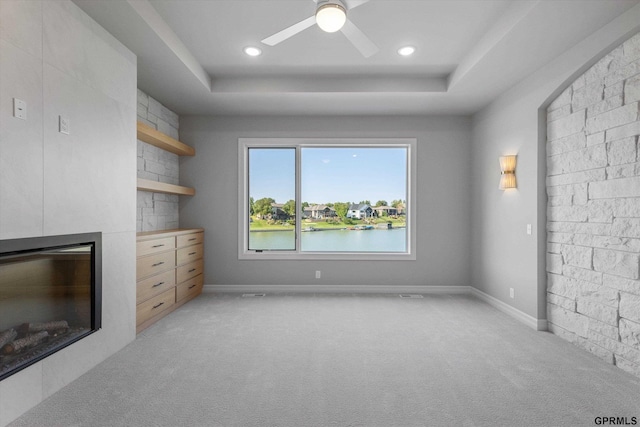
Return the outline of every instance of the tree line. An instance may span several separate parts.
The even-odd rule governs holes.
[[[260,215],[265,216],[272,213],[272,204],[277,202],[272,198],[267,197],[254,201],[254,197],[250,197],[249,202],[250,215]],[[335,211],[337,216],[341,218],[346,218],[351,202],[336,202],[334,203],[326,203],[323,205],[333,208]],[[396,208],[405,206],[405,201],[398,199],[392,201],[390,205],[384,200],[378,200],[374,206],[369,200],[360,201],[359,204],[365,204],[376,207],[385,206],[390,206]],[[295,216],[295,200],[289,200],[283,205],[282,209],[288,216]],[[308,202],[302,202],[302,211],[313,205]]]

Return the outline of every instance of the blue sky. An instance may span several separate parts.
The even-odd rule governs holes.
[[[302,151],[301,168],[302,201],[313,203],[342,202],[357,202],[367,199],[374,204],[379,200],[386,200],[389,204],[395,199],[406,200],[406,176],[407,150],[403,148],[329,148],[325,147],[317,148],[304,147]],[[295,149],[261,149],[251,148],[249,154],[249,186],[250,196],[257,200],[264,197],[273,197],[279,204],[295,197]]]
[[[272,149],[249,148],[249,195],[256,201],[265,197],[271,197],[278,203],[284,203],[291,199],[295,199],[295,149],[291,148]]]

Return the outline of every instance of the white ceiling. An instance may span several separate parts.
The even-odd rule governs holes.
[[[638,3],[638,0],[372,0],[348,12],[348,17],[381,49],[374,55],[365,59],[342,33],[325,33],[314,26],[273,47],[261,44],[261,40],[314,14],[315,4],[312,0],[73,0],[87,13],[138,56],[138,87],[178,113],[224,115],[247,114],[359,115],[366,114],[471,114],[505,90]],[[414,45],[418,50],[412,57],[401,57],[395,52],[403,45]],[[241,49],[250,45],[261,47],[263,55],[253,58],[245,55]]]

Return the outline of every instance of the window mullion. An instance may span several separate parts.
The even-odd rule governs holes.
[[[300,181],[301,173],[301,146],[296,144],[295,167],[295,204],[296,208],[295,217],[296,218],[295,225],[295,250],[298,255],[301,251],[301,232],[302,212],[301,189]]]

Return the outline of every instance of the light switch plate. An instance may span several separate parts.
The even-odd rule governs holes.
[[[27,109],[26,102],[17,98],[13,98],[13,113],[14,117],[24,120],[28,119],[27,118]]]
[[[66,118],[60,115],[59,118],[59,132],[63,134],[69,135],[70,133],[70,126],[69,119]]]

